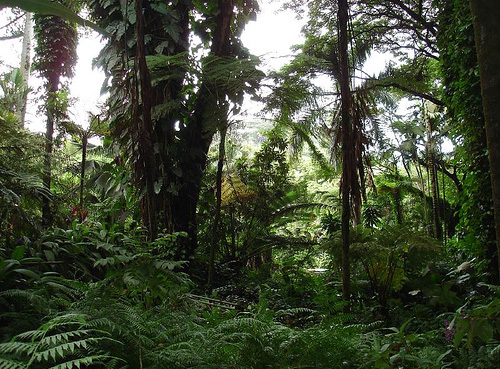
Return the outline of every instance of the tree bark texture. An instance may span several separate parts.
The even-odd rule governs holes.
[[[339,39],[340,73],[341,105],[342,133],[342,187],[341,191],[342,203],[342,287],[344,300],[349,301],[350,297],[350,262],[349,258],[350,238],[350,220],[351,204],[350,200],[353,177],[353,169],[356,170],[356,162],[354,158],[352,135],[351,108],[352,101],[350,87],[348,56],[348,35],[347,31],[348,13],[348,4],[347,0],[339,0],[338,18],[339,26]]]
[[[427,140],[426,143],[427,165],[430,179],[430,188],[432,192],[432,233],[435,238],[440,239],[442,238],[442,230],[439,215],[439,201],[438,180],[435,156],[435,144],[432,133],[433,133],[431,119],[425,103],[424,104],[424,119],[425,123]]]
[[[473,20],[475,35],[475,42],[479,65],[482,99],[490,167],[490,171],[494,209],[495,228],[497,245],[497,259],[491,261],[497,264],[497,272],[496,281],[499,282],[500,270],[500,23],[497,19],[500,15],[500,1],[484,0],[470,0],[470,4]]]
[[[52,73],[48,79],[48,100],[46,106],[47,112],[47,116],[45,138],[45,152],[42,182],[47,191],[51,191],[52,173],[52,164],[53,146],[54,140],[53,140],[55,121],[55,115],[53,109],[55,99],[57,99],[57,93],[59,90],[59,84],[60,76],[56,73]],[[45,228],[49,228],[53,222],[53,217],[51,209],[51,201],[48,197],[44,196],[42,202],[42,226]]]
[[[180,166],[183,171],[183,176],[179,179],[180,189],[179,193],[170,197],[172,208],[172,217],[176,231],[186,231],[189,237],[188,242],[181,246],[184,257],[191,257],[197,246],[197,208],[203,175],[206,167],[208,151],[217,127],[209,127],[211,118],[216,111],[223,110],[219,113],[219,121],[216,125],[226,124],[227,110],[221,107],[226,95],[222,92],[205,82],[201,85],[194,113],[182,135],[185,152],[183,156],[183,161]],[[230,37],[233,12],[233,0],[219,0],[219,13],[216,18],[216,25],[212,38],[211,52],[214,56],[223,57],[231,55],[231,41]],[[225,120],[221,124],[220,120]]]
[[[143,218],[148,230],[148,235],[151,241],[157,238],[158,232],[158,226],[155,196],[154,183],[157,176],[158,167],[155,162],[155,157],[152,137],[153,129],[151,117],[151,100],[152,92],[150,75],[146,62],[146,56],[144,34],[145,24],[142,7],[142,0],[135,0],[137,46],[136,48],[137,72],[139,81],[135,85],[136,90],[133,94],[135,103],[134,114],[134,118],[138,133],[139,143],[138,147],[139,153],[139,159],[136,165],[142,166],[141,170],[135,170],[142,177],[137,180],[142,183],[146,189],[146,193],[142,200]],[[139,112],[139,99],[142,104]]]
[[[216,179],[216,202],[215,215],[212,230],[212,240],[210,249],[208,277],[208,285],[212,288],[215,275],[215,256],[220,236],[219,223],[220,222],[222,198],[222,182],[223,170],[225,155],[225,145],[227,129],[227,124],[225,127],[221,127],[220,132],[219,154]]]
[[[86,165],[87,157],[88,137],[85,133],[82,137],[82,150],[80,174],[79,205],[79,217],[81,222],[83,222],[84,206],[84,195],[85,179]]]
[[[51,191],[52,173],[53,137],[56,122],[64,112],[60,111],[56,103],[59,98],[58,94],[62,77],[72,77],[77,58],[76,52],[77,38],[76,28],[72,25],[59,17],[55,16],[38,15],[34,16],[36,43],[35,53],[36,68],[45,80],[46,99],[45,106],[47,116],[45,138],[45,151],[42,180],[43,184],[47,191]],[[51,226],[53,221],[53,215],[51,211],[51,202],[49,198],[44,197],[42,201],[42,226],[46,228]]]

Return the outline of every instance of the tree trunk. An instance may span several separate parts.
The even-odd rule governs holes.
[[[447,240],[448,224],[448,223],[446,207],[446,188],[445,175],[443,171],[442,174],[442,193],[443,197],[442,202],[442,209],[443,229],[443,244],[446,249]]]
[[[175,231],[186,231],[189,237],[185,242],[181,243],[177,257],[187,260],[192,257],[197,246],[197,208],[203,176],[206,168],[208,150],[217,127],[210,127],[214,122],[209,118],[218,115],[218,124],[227,117],[227,105],[220,103],[225,101],[225,95],[223,91],[219,91],[213,86],[203,83],[200,88],[194,113],[181,138],[184,143],[184,151],[183,160],[179,165],[183,175],[177,180],[180,187],[179,193],[173,196],[169,195],[172,206],[172,218]],[[211,48],[211,53],[218,57],[231,56],[231,24],[233,13],[233,0],[219,0],[219,13],[216,18],[216,26],[214,30]]]
[[[132,107],[133,124],[130,134],[123,138],[131,144],[137,187],[145,192],[141,207],[143,222],[149,231],[148,238],[154,238],[156,231],[163,229],[167,232],[186,232],[188,237],[179,237],[175,246],[175,257],[179,260],[191,260],[197,245],[197,208],[203,176],[206,168],[208,151],[214,134],[220,127],[216,121],[211,119],[215,111],[223,110],[218,103],[228,99],[219,86],[213,85],[213,80],[202,75],[195,89],[187,92],[185,88],[192,81],[186,66],[190,61],[190,36],[193,32],[194,5],[189,1],[167,2],[169,10],[174,15],[167,23],[162,13],[147,1],[134,0],[136,18],[134,38],[130,37],[133,32],[125,32],[123,41],[108,50],[111,55],[116,55],[125,72],[129,68],[126,58],[122,61],[122,55],[135,55],[136,88],[132,88]],[[218,4],[216,11],[207,16],[207,22],[203,23],[211,42],[210,55],[201,58],[228,57],[233,55],[232,26],[237,26],[232,18],[235,8],[232,0],[214,0],[211,4]],[[159,53],[167,57],[174,57],[179,60],[165,65],[161,73],[167,73],[171,77],[151,82],[146,58]],[[108,26],[107,9],[98,1],[93,14],[103,25]],[[128,78],[121,84],[122,72],[108,71],[115,77],[113,86],[123,86],[124,90],[129,91]],[[150,42],[145,41],[145,32],[151,35]],[[201,62],[202,68],[210,63]],[[130,27],[124,19],[126,27]]]
[[[484,0],[470,0],[470,4],[474,25],[476,49],[478,58],[485,125],[489,158],[494,210],[497,250],[497,258],[491,262],[496,265],[496,282],[499,283],[500,278],[500,103],[500,24],[497,19],[500,12],[500,1]]]
[[[142,201],[143,217],[148,229],[148,235],[150,240],[156,239],[158,232],[158,214],[156,210],[155,191],[154,185],[157,178],[158,167],[155,162],[155,157],[152,138],[153,128],[151,117],[151,104],[152,92],[150,76],[146,61],[146,56],[144,35],[145,29],[145,22],[142,10],[142,0],[135,0],[136,24],[137,45],[136,56],[140,89],[136,80],[135,100],[136,104],[134,118],[138,127],[139,137],[139,149],[140,159],[138,165],[142,166],[143,170],[139,172],[143,177],[138,180],[143,183],[146,190],[146,194]],[[139,94],[142,105],[139,113]]]
[[[214,220],[212,231],[212,240],[210,250],[209,264],[208,277],[208,285],[212,288],[215,272],[215,255],[217,247],[219,240],[219,224],[221,212],[222,194],[222,181],[223,169],[225,154],[225,145],[227,129],[227,125],[221,128],[220,133],[219,155],[218,162],[216,181],[216,204]]]
[[[23,44],[22,49],[21,59],[20,70],[22,77],[23,83],[23,87],[27,90],[30,75],[31,67],[31,42],[33,26],[32,25],[32,15],[30,12],[26,12],[25,16],[26,16],[24,28]],[[21,124],[24,129],[25,126],[25,119],[27,107],[28,94],[26,90],[26,93],[23,97],[19,105],[21,113]]]
[[[87,153],[88,139],[88,138],[86,134],[85,133],[82,137],[82,150],[81,165],[80,182],[79,207],[80,215],[79,213],[80,222],[84,221],[83,217],[84,205],[84,197],[85,175]]]
[[[51,188],[51,175],[53,148],[53,140],[55,120],[55,115],[53,109],[55,99],[57,99],[57,93],[59,89],[59,75],[53,73],[48,79],[48,99],[46,104],[47,116],[45,138],[45,150],[44,165],[42,179],[44,188],[50,192]],[[51,201],[48,197],[44,196],[42,202],[42,226],[45,228],[49,228],[53,222],[53,215],[51,209]]]
[[[396,221],[398,225],[402,225],[403,221],[403,213],[401,200],[402,200],[401,192],[400,188],[396,187],[393,191],[393,197],[395,209],[396,217]]]
[[[427,229],[429,223],[428,219],[427,200],[426,193],[425,182],[422,170],[417,155],[416,151],[412,152],[412,157],[414,161],[415,168],[419,179],[420,184],[423,203],[424,213],[424,219],[426,227]]]
[[[348,35],[347,31],[348,13],[348,5],[347,0],[339,0],[338,18],[339,26],[339,44],[340,66],[340,78],[342,131],[342,188],[341,192],[342,196],[342,287],[344,300],[350,301],[350,262],[349,258],[350,238],[350,220],[351,204],[350,200],[353,177],[353,167],[356,171],[353,154],[351,111],[351,97],[349,71],[348,56]]]
[[[429,171],[430,183],[430,188],[432,192],[432,203],[433,225],[433,236],[438,239],[442,239],[442,231],[439,216],[439,202],[438,181],[435,158],[435,143],[432,134],[432,127],[431,120],[426,103],[425,102],[423,108],[427,139],[426,145],[427,165]]]

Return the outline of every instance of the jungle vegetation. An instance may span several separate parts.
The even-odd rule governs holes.
[[[500,2],[477,0],[287,0],[282,5],[304,19],[304,42],[295,46],[292,59],[281,69],[264,72],[260,59],[247,49],[240,38],[246,25],[260,16],[258,0],[56,0],[0,0],[2,39],[23,38],[24,51],[18,67],[0,75],[0,368],[412,368],[497,368],[500,361],[500,169],[499,72]],[[90,27],[101,34],[105,44],[94,63],[106,73],[103,89],[108,101],[84,128],[67,113],[72,103],[68,82],[74,74],[79,31]],[[25,111],[33,75],[43,82],[41,102],[46,129],[42,136],[25,129]],[[375,76],[363,71],[373,52],[390,54],[392,60]],[[250,98],[262,105],[262,119],[243,119],[240,112]]]

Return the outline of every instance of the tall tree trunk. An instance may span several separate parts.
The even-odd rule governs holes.
[[[442,192],[443,196],[442,205],[443,227],[443,244],[446,249],[447,240],[448,224],[446,204],[446,188],[445,175],[443,170],[442,175]]]
[[[30,12],[26,12],[25,17],[24,31],[22,51],[21,57],[20,70],[22,77],[23,82],[23,86],[27,91],[31,68],[31,42],[33,29],[32,22],[32,15]],[[25,119],[27,107],[28,94],[26,90],[26,94],[22,98],[19,105],[21,113],[21,124],[23,128],[25,125]]]
[[[398,225],[402,225],[403,221],[403,214],[401,201],[402,199],[401,192],[400,188],[396,187],[393,191],[393,197],[395,208],[396,217],[396,221]]]
[[[134,118],[138,127],[139,137],[139,148],[140,156],[139,165],[143,166],[143,171],[138,172],[145,177],[138,179],[145,184],[146,193],[143,199],[143,217],[148,228],[148,235],[150,240],[154,240],[158,234],[158,215],[156,210],[155,191],[154,186],[157,176],[158,167],[155,162],[155,157],[152,138],[153,128],[151,117],[151,106],[152,92],[150,76],[146,61],[146,56],[144,35],[145,29],[142,5],[142,0],[135,0],[137,46],[136,55],[140,87],[136,84],[135,98],[136,104]],[[139,113],[139,94],[141,103],[141,110]]]
[[[397,165],[395,162],[394,175],[396,180],[396,184],[394,188],[391,192],[393,197],[395,213],[396,217],[396,222],[399,226],[403,224],[403,218],[402,197],[402,193],[400,185],[400,183],[402,180],[397,167]]]
[[[435,142],[432,136],[432,125],[427,106],[424,102],[423,111],[424,109],[424,118],[427,138],[426,145],[427,163],[430,179],[430,188],[432,192],[432,203],[433,225],[433,236],[438,239],[442,239],[442,231],[439,216],[439,201],[438,182],[436,165],[435,158]]]
[[[230,256],[230,260],[236,260],[236,244],[237,240],[236,229],[235,211],[232,205],[231,205],[229,210],[230,214],[231,232]]]
[[[221,212],[222,194],[222,181],[223,169],[225,154],[225,145],[227,129],[227,125],[226,125],[220,129],[220,135],[219,154],[216,181],[216,204],[214,220],[212,231],[212,240],[210,250],[208,277],[208,285],[212,288],[215,272],[215,255],[219,238],[220,231],[219,228],[219,224]]]
[[[35,53],[36,67],[45,80],[46,98],[45,107],[47,115],[45,139],[45,150],[44,165],[42,179],[43,184],[47,191],[51,191],[52,169],[52,160],[54,140],[54,130],[56,122],[60,118],[62,113],[56,106],[56,102],[59,98],[58,96],[60,81],[62,77],[73,77],[73,69],[77,59],[76,51],[77,41],[77,34],[75,26],[56,16],[34,15],[36,43]],[[44,198],[42,204],[42,226],[46,228],[51,226],[53,221],[50,199]]]
[[[421,189],[421,193],[423,202],[424,214],[424,219],[426,227],[427,229],[429,223],[428,219],[427,200],[425,184],[425,182],[423,174],[420,163],[418,159],[416,151],[412,151],[412,156],[417,174],[419,179]]]
[[[88,139],[88,137],[85,133],[82,137],[82,146],[81,169],[80,177],[79,210],[80,214],[79,215],[81,223],[83,221],[84,199],[85,174],[87,153]]]
[[[208,122],[216,110],[220,121],[221,117],[227,117],[227,104],[221,104],[225,99],[225,94],[207,83],[203,83],[200,88],[195,110],[191,120],[184,131],[182,139],[185,145],[184,161],[179,165],[183,170],[181,188],[176,196],[170,197],[174,227],[176,231],[186,231],[189,237],[187,241],[180,245],[182,254],[177,256],[185,260],[191,258],[197,246],[197,209],[203,176],[206,168],[208,151],[215,131]],[[231,55],[231,25],[234,8],[233,0],[218,0],[219,12],[216,18],[216,26],[214,30],[210,53],[218,57],[226,57]],[[214,91],[219,92],[214,95]]]
[[[44,188],[50,192],[51,188],[53,144],[54,129],[55,123],[55,115],[53,109],[55,99],[57,99],[57,93],[59,89],[59,81],[60,77],[57,73],[53,73],[48,80],[48,99],[46,104],[47,116],[45,138],[45,153],[42,180]],[[42,226],[45,228],[49,228],[53,222],[53,215],[51,209],[51,201],[48,197],[44,196],[42,202]]]
[[[350,221],[351,203],[350,199],[353,177],[353,169],[356,170],[354,158],[352,138],[351,105],[352,101],[350,87],[348,56],[348,35],[347,31],[348,13],[348,5],[347,0],[339,0],[338,18],[339,28],[340,80],[341,99],[342,139],[342,188],[341,192],[342,196],[342,287],[344,300],[350,301],[350,262],[349,258],[350,238]]]
[[[490,172],[492,187],[497,249],[496,268],[496,283],[500,282],[500,103],[500,24],[497,19],[500,12],[500,1],[484,0],[470,0],[470,4],[473,20],[475,35],[475,42],[479,65],[482,99],[490,167]],[[495,260],[491,260],[494,265]]]
[[[433,223],[434,237],[440,240],[442,239],[442,228],[440,218],[440,205],[439,186],[437,172],[434,157],[434,153],[431,153],[430,158],[430,173],[431,177],[432,199]]]

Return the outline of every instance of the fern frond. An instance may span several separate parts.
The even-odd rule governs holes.
[[[201,334],[197,331],[193,330],[194,327],[186,327],[186,329],[177,334],[173,335],[170,339],[173,344],[176,344],[181,343],[190,339],[195,336]]]
[[[78,324],[85,325],[88,317],[87,315],[79,313],[68,313],[66,314],[57,316],[52,319],[41,327],[42,331],[44,329],[49,329],[49,328],[63,325],[68,324]]]
[[[88,322],[89,329],[90,328],[103,330],[107,332],[120,332],[120,327],[114,322],[108,318],[106,317],[102,317],[104,318],[100,318],[94,319]]]
[[[250,317],[239,317],[235,319],[231,319],[221,323],[221,329],[252,329],[261,330],[267,328],[267,323],[257,319]]]
[[[19,334],[9,343],[0,344],[0,353],[6,354],[27,363],[24,367],[28,367],[34,363],[50,364],[54,368],[77,368],[95,363],[101,363],[112,356],[106,355],[100,350],[104,342],[121,343],[110,337],[107,331],[96,329],[88,329],[87,315],[79,313],[67,313],[53,318],[39,328]]]
[[[48,301],[34,290],[8,289],[10,290],[0,291],[0,297],[8,298],[17,301],[25,301],[35,306],[43,306]]]
[[[288,316],[302,314],[309,314],[313,315],[318,313],[316,310],[308,308],[300,307],[295,307],[297,308],[293,308],[281,310],[276,311],[275,315],[278,316]]]
[[[11,341],[13,342],[9,342],[0,344],[0,354],[17,354],[29,352],[33,347],[33,344],[23,342],[15,341]]]
[[[108,355],[94,355],[92,356],[87,356],[82,358],[76,359],[69,361],[50,367],[49,369],[70,369],[77,368],[79,369],[83,366],[87,366],[93,364],[103,364],[112,357]]]
[[[78,341],[65,342],[61,344],[42,351],[36,353],[33,358],[37,361],[40,362],[44,360],[47,361],[51,358],[55,361],[59,359],[63,359],[69,355],[74,355],[78,349],[89,349],[92,345],[100,342],[104,340],[109,340],[106,338],[85,338],[87,339],[76,340]]]
[[[32,331],[27,331],[19,334],[15,337],[18,339],[20,339],[24,341],[28,341],[29,340],[34,341],[45,335],[46,333],[45,331],[37,330],[30,330]]]
[[[175,268],[182,267],[185,263],[184,261],[164,260],[156,260],[154,261],[153,262],[153,266],[158,269],[171,271],[175,269]]]
[[[0,358],[0,369],[25,369],[25,365],[23,363],[8,359]]]
[[[81,337],[86,335],[92,332],[92,330],[78,330],[76,331],[64,332],[48,336],[46,336],[42,339],[39,341],[42,346],[45,345],[55,345],[61,342],[68,342],[69,339],[76,337]]]

